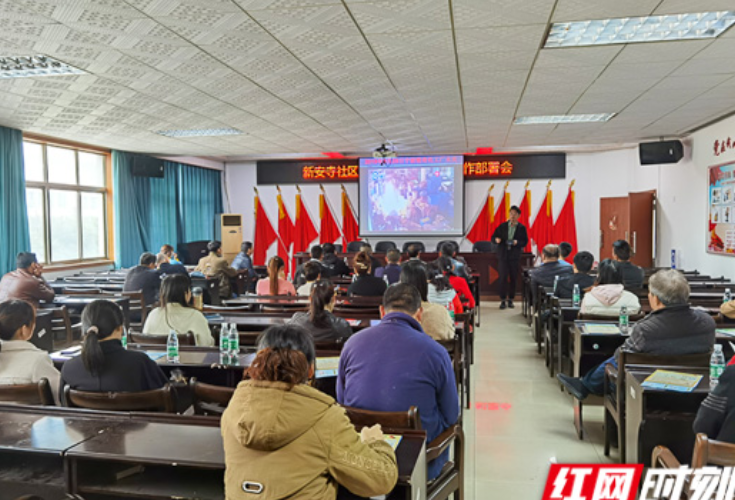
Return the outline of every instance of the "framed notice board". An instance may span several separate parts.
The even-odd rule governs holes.
[[[707,244],[708,253],[727,255],[735,255],[735,163],[709,167],[708,205]]]

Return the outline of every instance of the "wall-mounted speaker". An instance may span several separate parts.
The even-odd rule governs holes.
[[[684,154],[684,150],[682,142],[678,140],[671,140],[669,141],[664,141],[644,143],[639,143],[639,150],[640,164],[643,165],[676,163],[681,160]]]
[[[134,155],[132,167],[132,176],[145,177],[164,178],[164,161],[160,159],[145,155]]]

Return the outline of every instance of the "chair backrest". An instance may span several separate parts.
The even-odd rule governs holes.
[[[422,241],[408,241],[403,244],[402,249],[402,253],[406,253],[411,245],[416,245],[419,247],[419,251],[422,252],[426,252],[425,245]]]
[[[363,242],[358,240],[359,241],[354,241],[348,242],[346,250],[346,252],[359,252]]]
[[[73,344],[73,334],[70,316],[66,307],[62,306],[43,310],[52,312],[51,324],[52,324],[51,333],[55,341],[58,340],[67,346]]]
[[[64,287],[62,290],[62,295],[96,295],[101,293],[101,288],[71,287]]]
[[[151,304],[146,304],[142,291],[130,291],[126,292],[110,291],[106,291],[102,290],[103,295],[120,297],[121,296],[129,298],[129,313],[131,318],[140,318],[140,322],[130,323],[133,325],[142,327],[145,323]]]
[[[578,315],[578,319],[582,320],[593,321],[617,321],[619,316],[610,316],[590,314],[584,314],[580,312]],[[640,312],[636,314],[629,315],[629,322],[632,323],[640,320],[645,317],[645,313]]]
[[[138,333],[130,331],[128,341],[132,343],[147,345],[167,345],[168,335],[161,334]],[[196,345],[194,333],[190,332],[177,334],[180,346],[192,346]]]
[[[383,428],[404,429],[410,429],[421,430],[421,424],[417,407],[411,406],[407,411],[401,412],[385,412],[360,409],[352,407],[344,407],[346,414],[352,423],[357,427],[371,426],[379,423]]]
[[[169,413],[176,413],[175,395],[168,384],[161,388],[149,391],[133,392],[92,392],[73,389],[67,385],[64,389],[64,404],[69,407],[113,411],[157,411]]]
[[[691,468],[698,469],[709,465],[726,466],[735,466],[735,444],[709,439],[706,434],[701,433],[696,435],[694,449],[692,459]]]
[[[455,252],[459,250],[459,245],[453,240],[441,240],[437,245],[436,249],[437,253],[441,253],[442,247],[446,244],[451,244],[454,248]]]
[[[200,415],[206,415],[221,416],[233,395],[235,390],[234,388],[218,386],[204,383],[197,381],[193,376],[190,380],[190,387],[193,399],[193,406],[195,414]]]
[[[286,311],[291,312],[303,311],[307,311],[310,306],[306,303],[301,303],[298,302],[294,303],[285,303],[277,304],[261,305],[261,312],[282,312]]]
[[[341,244],[334,244],[335,249],[335,253],[338,254],[342,253],[343,251],[343,245]]]
[[[0,385],[0,402],[9,402],[32,405],[42,405],[49,406],[55,404],[49,381],[45,378],[41,378],[38,382],[34,383],[11,385]]]
[[[395,242],[391,241],[380,241],[376,243],[374,250],[378,253],[386,253],[391,250],[397,249]]]
[[[473,244],[472,251],[476,253],[490,253],[493,249],[493,245],[491,241],[478,241]]]

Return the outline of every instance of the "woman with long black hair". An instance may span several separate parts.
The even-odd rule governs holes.
[[[347,339],[353,333],[349,324],[345,319],[335,316],[332,312],[334,308],[336,297],[332,284],[327,280],[320,280],[313,285],[310,297],[310,307],[308,312],[298,312],[290,319],[289,324],[294,324],[302,327],[311,334],[314,342],[327,342]]]

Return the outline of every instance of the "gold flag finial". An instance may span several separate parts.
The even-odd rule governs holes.
[[[507,191],[507,189],[509,185],[509,182],[511,181],[506,181],[505,185],[504,186],[504,191]]]
[[[530,180],[527,180],[526,185],[525,183],[525,188],[523,189],[527,190],[530,184]]]
[[[258,188],[254,186],[254,189],[256,196],[259,196]]]
[[[296,188],[298,192],[298,194],[301,194],[301,189],[299,185],[296,185]]]
[[[345,188],[344,184],[341,184],[341,189],[345,192],[346,192],[346,188]]]
[[[550,189],[551,183],[552,185],[552,180],[549,180],[547,184],[547,190]]]
[[[325,191],[323,184],[320,184],[320,188],[322,192],[326,192]]]
[[[277,190],[279,194],[281,194],[281,190],[280,185],[275,186],[277,187]]]
[[[492,184],[491,185],[488,190],[488,194],[489,196],[494,188],[495,184],[494,183]]]
[[[572,189],[576,181],[576,179],[573,179],[570,184],[570,189]]]

